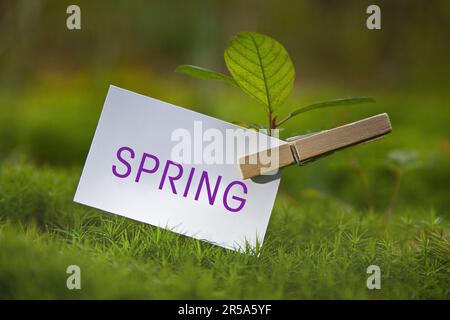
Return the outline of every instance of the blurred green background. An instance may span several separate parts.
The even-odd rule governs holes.
[[[290,107],[347,96],[366,95],[376,98],[375,104],[319,110],[301,115],[286,126],[282,137],[324,129],[383,112],[389,112],[394,131],[383,140],[341,152],[301,168],[291,167],[285,171],[267,237],[282,239],[286,223],[281,212],[288,206],[300,220],[319,217],[306,233],[305,226],[293,226],[286,255],[296,256],[306,243],[315,244],[328,237],[334,242],[340,213],[346,212],[346,219],[364,219],[371,216],[383,226],[373,231],[369,222],[365,225],[375,244],[391,232],[399,251],[415,255],[417,235],[430,229],[438,234],[437,246],[442,249],[437,256],[432,253],[431,276],[438,277],[431,287],[422,283],[417,292],[393,288],[386,297],[449,297],[448,237],[450,162],[450,76],[450,1],[443,1],[242,1],[75,1],[81,8],[81,30],[67,30],[66,25],[66,9],[73,1],[4,1],[0,2],[0,217],[7,228],[21,227],[25,245],[34,246],[27,240],[27,228],[37,226],[41,235],[54,234],[55,224],[66,231],[47,241],[59,243],[72,237],[77,219],[89,210],[71,203],[71,199],[95,129],[109,83],[229,121],[241,120],[265,123],[263,107],[239,91],[223,84],[202,82],[173,72],[177,65],[188,63],[226,72],[222,54],[230,38],[240,31],[254,31],[270,35],[282,43],[290,54],[296,69],[295,92],[278,112],[285,115]],[[45,291],[23,290],[20,269],[26,267],[27,259],[16,252],[14,258],[4,256],[2,261],[17,261],[15,269],[0,269],[0,282],[4,287],[3,297],[38,297],[40,291],[46,297],[65,297],[66,293],[49,285]],[[289,269],[285,281],[289,284],[273,297],[308,298],[324,297],[365,298],[371,296],[361,288],[327,295],[334,282],[328,278],[323,291],[314,292],[312,283],[308,292],[296,291],[297,280],[289,277]],[[381,6],[382,30],[368,30],[366,9],[371,3]],[[268,280],[248,281],[249,288],[260,283],[267,293],[274,289],[270,284],[280,280],[268,276]],[[198,297],[230,297],[226,294],[214,295],[222,284],[219,280]],[[120,297],[105,291],[86,293],[86,297]],[[192,273],[215,270],[210,266],[204,266],[202,261]],[[418,267],[409,260],[398,265],[398,270]],[[174,270],[185,270],[184,261],[171,261]],[[232,297],[259,297],[256,289]],[[11,246],[23,241],[4,231]],[[145,263],[157,257],[153,254],[134,257]],[[236,261],[227,256],[229,265],[261,262]],[[275,249],[288,244],[268,242],[267,247]],[[170,252],[171,241],[167,247],[160,247],[161,252]],[[420,221],[433,221],[424,230]],[[265,269],[269,275],[274,268],[269,264]],[[197,297],[186,289],[185,297]],[[400,241],[400,230],[408,230]],[[124,297],[135,297],[131,289]],[[9,252],[5,240],[2,252]],[[116,259],[130,254],[121,252]],[[302,282],[312,278],[305,274]],[[311,270],[321,269],[310,264]]]

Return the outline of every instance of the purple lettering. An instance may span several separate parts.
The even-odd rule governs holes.
[[[183,173],[183,168],[181,164],[174,162],[170,160],[167,160],[163,173],[159,186],[160,191],[163,187],[166,177],[168,177],[169,182],[171,186],[172,192],[175,194],[177,194],[175,186],[173,181],[175,180],[179,180],[181,177]],[[168,170],[168,169],[170,165],[175,165],[178,169],[178,174],[175,176],[167,176]]]
[[[159,159],[155,156],[147,153],[143,153],[138,171],[136,177],[135,182],[139,182],[141,175],[142,172],[149,173],[153,173],[157,171],[159,167]],[[153,168],[152,169],[144,168],[145,163],[147,158],[149,158],[153,159],[155,164]]]
[[[213,205],[215,201],[216,196],[218,189],[222,176],[219,175],[215,185],[213,193],[211,195],[211,188],[210,186],[208,173],[205,171],[203,171],[201,176],[200,179],[197,191],[195,196],[195,200],[199,199],[200,194],[204,181],[206,181],[206,185],[208,198],[210,205]]]
[[[180,188],[184,188],[182,196],[186,199],[190,193],[190,188],[196,189],[194,200],[198,202],[203,188],[206,189],[206,196],[210,205],[214,205],[223,176],[218,175],[215,181],[211,181],[208,172],[203,170],[201,173],[198,184],[195,181],[196,186],[192,186],[196,169],[195,167],[191,167],[184,186],[178,182]],[[246,195],[248,191],[247,185],[243,181],[235,180],[228,184],[224,191],[222,200],[224,208],[231,212],[237,212],[243,209],[247,200],[242,194]],[[136,165],[137,159],[134,163],[131,160],[136,158],[136,153],[131,147],[123,146],[118,149],[116,153],[117,163],[112,165],[112,171],[113,175],[119,178],[126,178],[130,176],[134,170],[132,164]],[[176,181],[182,180],[184,171],[183,165],[173,161],[167,160],[164,167],[158,189],[162,190],[167,179],[173,194],[177,194],[176,185]],[[150,154],[143,152],[136,174],[135,183],[140,182],[142,173],[148,173],[152,174],[158,172],[160,165],[160,159],[155,155]],[[150,158],[152,163],[148,163],[148,158]],[[233,186],[241,187],[237,189]],[[231,204],[229,202],[233,200]]]
[[[246,199],[236,196],[232,196],[232,199],[239,201],[239,206],[235,208],[231,208],[228,204],[227,200],[228,198],[228,194],[231,188],[235,185],[239,185],[242,187],[244,195],[245,194],[247,194],[247,185],[240,181],[232,181],[226,188],[224,192],[223,201],[223,203],[226,209],[232,212],[237,212],[241,210],[244,206],[246,202]]]
[[[184,197],[187,197],[190,187],[192,181],[193,175],[195,171],[195,167],[191,168],[190,173],[188,177],[187,183],[183,194]]]
[[[112,171],[115,176],[120,178],[124,178],[128,177],[132,170],[132,168],[130,164],[124,159],[123,160],[122,153],[124,151],[128,151],[130,154],[131,159],[134,159],[135,155],[134,150],[128,147],[122,147],[120,148],[119,148],[116,155],[118,160],[123,164],[125,165],[127,169],[125,173],[122,174],[118,173],[116,165],[112,165]]]

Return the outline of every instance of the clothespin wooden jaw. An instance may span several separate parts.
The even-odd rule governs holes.
[[[302,165],[321,157],[342,149],[358,144],[379,139],[392,131],[390,120],[387,112],[338,127],[294,139],[290,139],[287,143],[276,147],[243,157],[239,161],[242,178],[245,179],[251,178],[294,164]],[[267,161],[268,158],[275,161]]]

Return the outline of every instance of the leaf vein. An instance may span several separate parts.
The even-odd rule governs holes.
[[[226,54],[229,58],[231,60],[238,66],[247,72],[260,80],[263,80],[260,75],[257,74],[253,71],[244,66],[235,59],[230,55],[229,51],[226,51]]]
[[[256,41],[252,35],[250,33],[250,36],[255,44],[258,53],[257,57],[258,56],[260,63],[261,66],[260,67],[262,72],[264,83],[266,94],[269,111],[271,112],[271,108],[272,109],[270,97],[269,90],[267,83],[267,79],[265,74],[264,67],[261,60],[261,56],[259,51],[259,47],[257,46],[256,45]],[[262,38],[265,39],[265,38],[266,37]]]

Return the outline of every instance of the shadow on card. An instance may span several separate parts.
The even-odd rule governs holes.
[[[259,184],[263,184],[268,183],[280,178],[281,176],[281,170],[276,170],[262,175],[251,178],[252,181]]]

